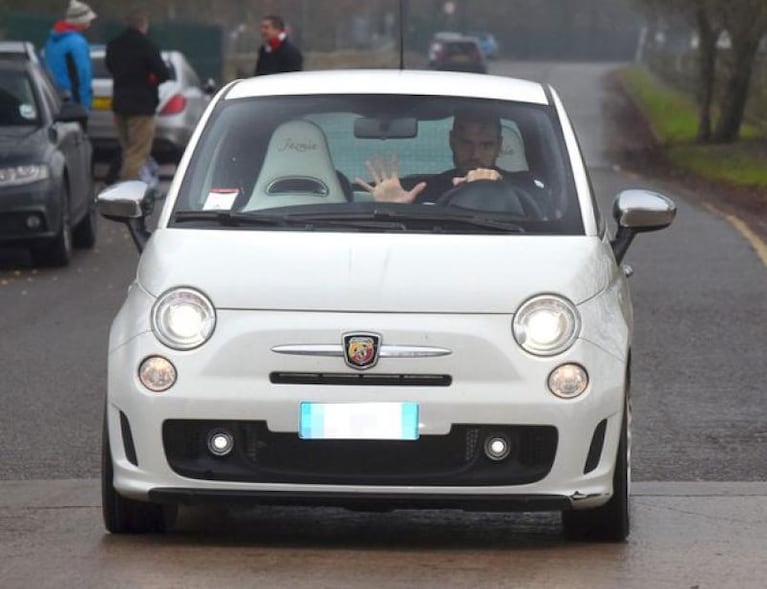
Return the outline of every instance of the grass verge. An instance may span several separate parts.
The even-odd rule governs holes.
[[[764,130],[750,125],[743,125],[741,141],[730,144],[699,144],[695,142],[697,133],[697,106],[692,98],[665,85],[643,67],[631,66],[621,70],[619,76],[625,90],[645,116],[657,141],[672,164],[686,171],[710,180],[721,181],[740,187],[767,189],[767,135]]]

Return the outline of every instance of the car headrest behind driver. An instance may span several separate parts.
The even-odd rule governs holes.
[[[347,202],[346,198],[333,163],[325,135],[318,125],[306,120],[296,120],[281,124],[272,134],[260,172],[249,201],[242,210],[255,210],[289,206]]]

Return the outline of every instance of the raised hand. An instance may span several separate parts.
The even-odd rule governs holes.
[[[401,185],[399,175],[399,165],[397,157],[393,155],[388,161],[381,156],[377,156],[366,162],[366,166],[372,177],[372,185],[358,177],[355,181],[373,195],[375,202],[411,203],[426,187],[426,182],[421,182],[410,191],[406,191]]]

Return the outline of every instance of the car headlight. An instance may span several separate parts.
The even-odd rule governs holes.
[[[46,165],[23,165],[14,167],[0,168],[0,187],[16,186],[21,185],[28,184],[47,179],[50,177],[50,168]]]
[[[157,301],[152,310],[152,329],[157,338],[164,344],[171,348],[178,350],[189,350],[198,347],[207,341],[213,333],[216,322],[216,316],[214,307],[207,297],[198,291],[190,288],[176,288],[165,293]]]
[[[577,338],[580,330],[580,318],[576,307],[569,301],[561,297],[550,295],[541,295],[526,301],[519,309],[513,319],[512,329],[514,337],[521,347],[531,354],[542,356],[552,356],[563,352],[570,348]]]

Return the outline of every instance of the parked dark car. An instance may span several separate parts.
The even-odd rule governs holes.
[[[429,65],[432,69],[464,72],[487,73],[487,65],[478,41],[474,37],[440,35],[436,37],[431,43],[429,51]]]
[[[0,60],[0,246],[28,246],[34,265],[63,266],[69,262],[73,247],[94,247],[96,235],[96,221],[92,172],[92,146],[84,130],[89,115],[80,105],[62,101],[39,65],[30,61],[18,60]]]

